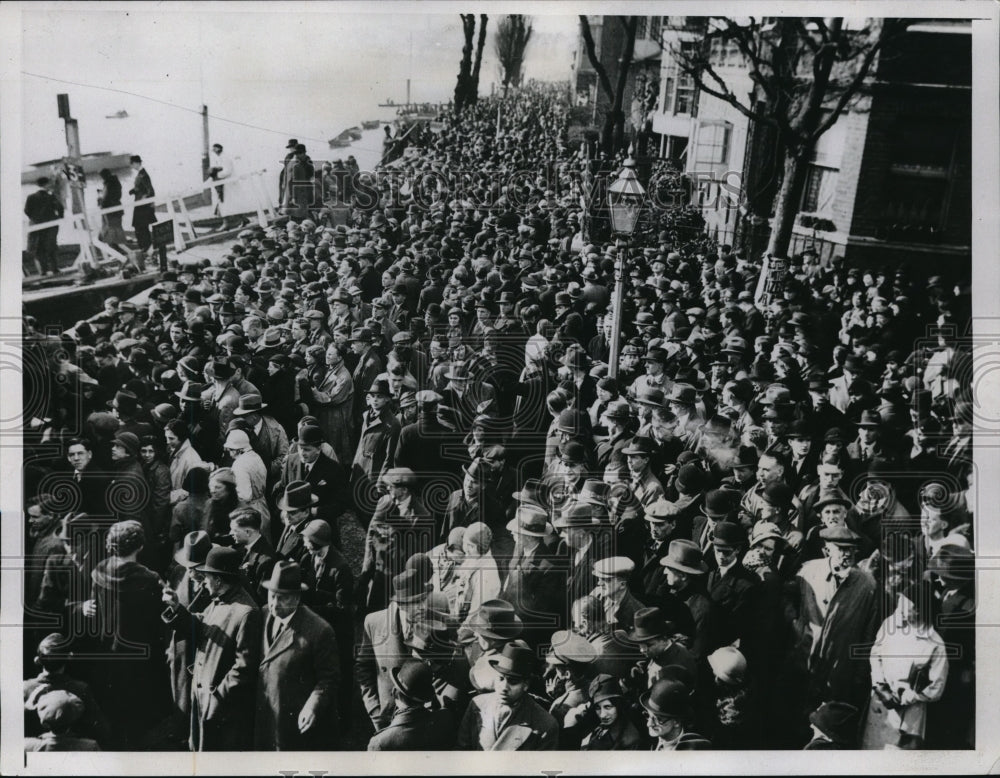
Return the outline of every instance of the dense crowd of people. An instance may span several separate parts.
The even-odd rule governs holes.
[[[164,274],[143,304],[108,299],[103,312],[57,338],[25,319],[25,728],[29,750],[323,750],[345,748],[499,750],[969,748],[974,733],[974,501],[968,349],[961,340],[971,316],[968,266],[931,279],[906,266],[853,267],[796,255],[766,305],[755,295],[761,262],[679,227],[675,210],[651,207],[628,249],[620,360],[609,367],[616,244],[610,239],[590,244],[588,194],[602,164],[568,143],[565,99],[539,86],[497,101],[489,98],[413,138],[387,175],[353,173],[348,219],[337,218],[329,197],[302,204],[272,225],[244,230],[221,262],[179,265]]]

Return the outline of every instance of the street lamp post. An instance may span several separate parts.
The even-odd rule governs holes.
[[[612,306],[612,324],[609,363],[609,376],[617,379],[619,358],[621,349],[621,336],[624,300],[627,254],[629,240],[637,226],[640,212],[646,193],[635,173],[635,162],[630,156],[626,161],[616,180],[610,185],[608,193],[608,202],[611,225],[616,237],[615,285]]]

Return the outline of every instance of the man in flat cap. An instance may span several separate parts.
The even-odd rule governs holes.
[[[807,659],[811,683],[809,691],[812,699],[845,701],[859,706],[867,701],[869,690],[870,667],[864,656],[858,656],[857,651],[871,645],[878,627],[878,589],[873,576],[857,567],[857,553],[862,537],[845,525],[833,525],[821,531],[820,536],[824,543],[824,558],[805,562],[797,575],[800,597],[798,631],[800,640],[799,649]]]

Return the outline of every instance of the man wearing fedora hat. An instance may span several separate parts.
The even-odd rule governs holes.
[[[556,750],[559,746],[558,741],[559,726],[555,718],[537,703],[528,692],[531,681],[537,672],[537,660],[533,650],[520,640],[506,645],[501,653],[489,659],[490,663],[498,674],[495,691],[477,696],[472,699],[459,727],[457,746],[459,750],[514,751]]]
[[[712,564],[706,580],[707,594],[718,609],[722,643],[729,643],[746,634],[753,622],[753,591],[760,585],[760,579],[743,565],[742,558],[747,542],[747,533],[741,524],[728,521],[721,521],[715,524],[712,540]]]
[[[594,591],[598,582],[594,568],[596,562],[612,556],[611,528],[607,512],[603,507],[582,502],[572,502],[554,519],[553,524],[561,539],[556,555],[568,566],[566,583],[568,600],[562,602],[562,611],[566,612],[568,603]]]
[[[369,327],[357,327],[352,332],[349,341],[355,365],[352,371],[352,379],[354,384],[353,403],[353,418],[357,429],[367,408],[366,396],[376,379],[386,369],[381,355],[375,348],[376,337]]]
[[[664,497],[664,492],[662,484],[653,472],[650,464],[657,452],[657,447],[652,438],[636,436],[631,441],[621,452],[626,459],[628,465],[630,481],[628,485],[634,499],[630,503],[633,507],[629,510],[636,515]],[[625,515],[633,515],[628,510]]]
[[[245,394],[240,397],[229,426],[232,430],[236,424],[243,423],[243,429],[249,432],[252,446],[268,469],[268,490],[279,480],[288,450],[288,438],[284,428],[268,413],[263,412],[268,407],[259,394]]]
[[[502,585],[499,597],[512,604],[526,625],[524,638],[530,645],[537,646],[562,625],[565,581],[557,566],[557,542],[555,532],[549,523],[546,509],[523,502],[516,510],[514,517],[506,526],[515,538],[515,546],[507,576]]]
[[[181,603],[176,591],[168,586],[163,589],[162,600],[168,606],[163,619],[172,630],[187,637],[195,648],[191,684],[191,749],[195,751],[247,749],[251,744],[252,701],[261,649],[261,609],[243,586],[240,575],[240,552],[233,548],[218,547],[209,551],[204,561],[195,568],[203,577],[205,588],[211,600],[201,613],[192,613]]]
[[[432,672],[428,665],[416,659],[409,659],[400,666],[391,670],[390,675],[393,686],[393,716],[388,726],[374,735],[368,745],[368,751],[424,751],[451,750],[454,745],[458,723],[451,711],[443,707],[438,707]]]
[[[220,443],[224,441],[234,412],[239,406],[240,391],[232,384],[236,372],[230,359],[222,359],[218,358],[210,363],[213,384],[202,391],[201,398],[201,405],[207,412],[206,421],[216,430]]]
[[[368,614],[364,620],[362,640],[357,656],[356,670],[364,706],[376,730],[381,730],[389,724],[392,714],[393,684],[391,671],[399,668],[409,659],[411,652],[405,642],[413,637],[418,624],[427,618],[427,602],[432,586],[423,580],[418,570],[408,568],[392,578],[392,596],[387,608]]]
[[[524,625],[514,606],[502,599],[492,599],[483,602],[470,616],[458,631],[458,640],[464,644],[464,654],[470,666],[469,677],[474,692],[492,692],[497,675],[495,671],[489,663],[490,658],[500,653],[506,644],[522,636],[524,629]]]
[[[306,588],[300,564],[282,560],[275,565],[270,580],[263,584],[268,591],[268,610],[264,623],[257,692],[253,750],[328,750],[335,747],[337,732],[336,702],[340,679],[337,644],[333,628],[301,602]]]
[[[395,464],[395,451],[401,427],[391,408],[389,383],[382,378],[374,381],[367,393],[369,409],[364,413],[360,430],[360,437],[352,465],[351,482],[354,491],[356,512],[363,526],[367,528],[376,507],[376,490],[379,477]]]
[[[605,427],[608,434],[607,438],[599,443],[596,450],[596,462],[598,470],[602,471],[607,468],[610,463],[625,463],[625,456],[622,452],[631,442],[633,436],[629,428],[629,422],[632,416],[628,403],[624,401],[610,403],[601,415],[599,420]]]
[[[175,566],[170,572],[167,583],[170,589],[175,592],[179,604],[190,613],[201,613],[211,601],[211,595],[205,587],[203,576],[196,568],[203,563],[212,547],[208,534],[203,531],[195,531],[184,536],[181,547],[174,555]],[[167,648],[167,660],[174,706],[174,713],[170,731],[186,746],[190,736],[191,691],[191,675],[188,669],[193,662],[195,645],[185,634],[171,631]]]

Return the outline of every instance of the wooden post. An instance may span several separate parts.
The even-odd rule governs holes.
[[[209,176],[210,164],[210,146],[208,114],[208,109],[207,105],[202,105],[201,109],[202,123],[203,148],[202,161],[202,181],[206,180]]]
[[[83,172],[77,119],[70,118],[68,96],[63,94],[59,99],[59,112],[64,119],[67,148],[67,175],[70,185],[73,214],[79,217],[82,233],[80,258],[92,267],[96,267],[90,227],[85,202],[85,176]]]

